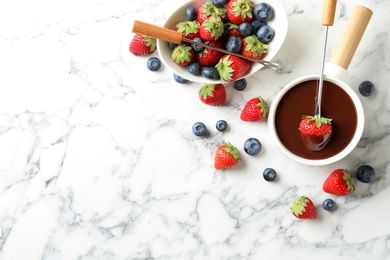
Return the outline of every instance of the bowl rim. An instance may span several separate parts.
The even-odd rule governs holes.
[[[275,28],[271,25],[275,25],[276,21],[281,24],[275,31],[274,39],[269,43],[269,48],[270,52],[265,56],[267,61],[271,61],[277,54],[285,42],[288,30],[288,19],[286,11],[279,1],[275,0],[250,0],[256,4],[262,2],[270,4],[275,11],[274,16],[268,23],[272,28]],[[170,50],[164,40],[157,39],[157,52],[163,64],[174,73],[192,82],[208,84],[229,83],[221,80],[214,80],[208,79],[200,75],[193,75],[189,73],[185,67],[181,67],[177,65],[171,60],[166,58],[166,56],[162,53],[169,53]],[[190,0],[185,3],[169,14],[168,18],[162,26],[169,29],[174,29],[175,24],[180,21],[174,19],[180,12],[183,17],[186,6],[191,5],[196,8],[205,2],[209,1],[211,0]],[[251,69],[243,78],[249,77],[264,67],[264,66],[259,63],[257,64],[252,64]],[[176,18],[183,22],[185,19]]]
[[[354,103],[357,115],[357,124],[354,137],[344,149],[338,153],[328,158],[322,159],[311,159],[303,158],[293,153],[285,147],[279,138],[276,131],[275,120],[276,111],[279,103],[285,94],[291,89],[300,83],[308,80],[319,79],[319,74],[309,74],[296,79],[287,84],[275,97],[270,105],[268,120],[268,125],[269,131],[277,146],[285,155],[299,163],[315,166],[320,166],[334,163],[346,157],[357,145],[361,138],[364,129],[365,119],[364,110],[360,99],[352,88],[348,84],[341,80],[332,76],[324,75],[324,80],[331,82],[339,86],[347,93]]]

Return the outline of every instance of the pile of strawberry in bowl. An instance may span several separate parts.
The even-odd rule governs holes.
[[[216,47],[225,49],[230,52],[244,55],[252,58],[270,61],[277,53],[282,46],[287,33],[288,25],[287,16],[282,6],[275,0],[229,0],[192,0],[181,6],[169,16],[163,27],[181,32],[184,38],[204,43]],[[259,63],[253,62],[231,55],[226,54],[194,44],[183,43],[178,45],[157,39],[157,49],[162,62],[177,75],[189,81],[203,83],[212,83],[231,82],[249,76],[261,69],[263,65]]]

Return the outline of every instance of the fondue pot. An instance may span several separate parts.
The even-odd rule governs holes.
[[[316,74],[307,75],[294,80],[288,84],[279,92],[270,105],[268,120],[269,130],[279,149],[287,156],[300,163],[310,165],[326,165],[339,161],[350,153],[357,145],[362,135],[364,127],[364,112],[360,99],[354,91],[345,81],[348,76],[348,68],[372,15],[372,11],[364,6],[356,6],[353,11],[349,20],[329,62],[325,66],[322,102],[321,106],[323,117],[332,118],[333,134],[328,144],[320,151],[309,151],[303,143],[298,130],[302,115],[314,115],[315,106],[316,90],[320,75]]]

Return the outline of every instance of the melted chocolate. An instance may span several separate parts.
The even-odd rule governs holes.
[[[292,88],[284,95],[280,102],[276,111],[275,121],[275,125],[278,137],[287,149],[293,153],[303,158],[310,159],[325,159],[334,156],[343,150],[351,141],[355,133],[357,125],[357,113],[352,100],[344,90],[331,82],[324,81],[321,109],[321,115],[332,119],[333,134],[326,146],[320,151],[310,151],[302,141],[299,130],[298,130],[302,115],[314,115],[316,91],[318,80],[312,80],[303,82]]]

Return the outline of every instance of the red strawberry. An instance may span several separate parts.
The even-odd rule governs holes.
[[[260,96],[258,96],[258,97],[250,99],[245,105],[242,111],[240,116],[241,120],[246,121],[257,121],[264,120],[268,115],[269,110],[268,107],[267,102]]]
[[[317,216],[317,212],[316,208],[313,203],[309,198],[305,196],[302,196],[297,199],[296,199],[291,207],[291,210],[294,216],[300,219],[315,219]]]
[[[152,54],[156,49],[156,38],[146,37],[140,34],[135,34],[132,39],[129,46],[129,49],[132,54],[136,56],[146,56]]]
[[[221,17],[223,19],[226,13],[226,9],[222,7],[217,7],[210,1],[208,1],[198,7],[197,12],[197,21],[201,24],[213,15]]]
[[[178,32],[182,33],[183,37],[190,39],[194,39],[195,37],[199,37],[199,29],[200,25],[199,22],[195,21],[186,21],[182,22],[177,23],[175,28]]]
[[[226,10],[227,14],[228,17],[231,22],[236,24],[240,24],[244,22],[250,22],[253,20],[253,16],[252,11],[253,11],[254,3],[250,0],[230,0],[226,6]]]
[[[318,151],[324,148],[329,141],[332,134],[332,128],[331,119],[326,118],[322,117],[308,116],[303,116],[299,128],[300,134],[303,141],[307,148],[313,151]]]
[[[237,36],[241,38],[243,38],[242,37],[238,29],[238,25],[230,22],[228,22],[224,24],[226,34],[225,35],[225,39],[227,39],[231,36]]]
[[[238,163],[240,159],[240,155],[236,147],[235,147],[231,144],[227,142],[223,144],[218,147],[215,154],[214,165],[215,169],[219,170],[224,169],[228,169],[232,167]]]
[[[256,35],[251,35],[242,39],[242,49],[241,54],[248,57],[257,59],[261,59],[264,53],[266,53],[266,50],[269,46],[263,43],[258,39]]]
[[[197,54],[197,60],[201,66],[207,67],[211,67],[216,65],[222,56],[222,53],[218,51],[210,49],[205,48],[203,51]],[[218,47],[221,48],[222,46],[222,42],[220,41],[209,41],[204,43],[214,47]]]
[[[224,31],[224,25],[220,17],[212,16],[211,17],[202,23],[199,30],[200,36],[203,40],[208,41],[215,41],[219,39],[222,35]]]
[[[201,101],[206,104],[208,105],[215,106],[219,106],[224,104],[226,100],[226,92],[225,88],[223,84],[204,84],[201,88],[199,92],[199,96]]]
[[[186,66],[192,62],[194,60],[195,54],[194,50],[189,45],[185,44],[179,44],[179,45],[175,47],[172,53],[172,58],[174,62],[180,66]]]
[[[232,55],[223,55],[217,64],[216,67],[220,75],[221,79],[227,82],[231,82],[235,81],[244,76],[247,74],[251,67],[251,63],[248,61],[242,58]]]
[[[323,185],[323,188],[324,192],[336,195],[343,196],[347,195],[351,193],[355,190],[350,173],[347,169],[337,169],[331,173],[325,181]]]

